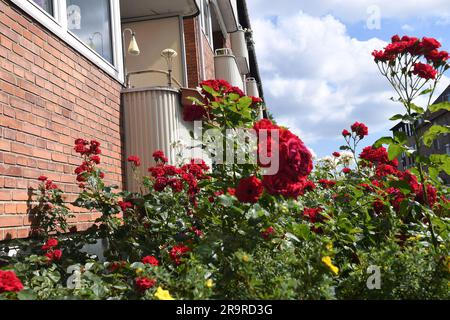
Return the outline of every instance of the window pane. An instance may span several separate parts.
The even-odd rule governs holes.
[[[67,0],[67,11],[68,29],[76,35],[86,44],[110,62],[113,63],[112,45],[110,4],[110,0]]]
[[[33,2],[34,2],[51,15],[53,16],[53,0],[33,0]]]

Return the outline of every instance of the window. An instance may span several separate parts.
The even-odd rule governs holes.
[[[213,39],[212,22],[211,9],[210,5],[209,0],[202,0],[201,3],[201,23],[202,29],[210,44],[213,45]]]
[[[122,39],[121,34],[120,0],[10,0],[13,2],[45,27],[99,67],[119,81],[124,83]]]
[[[34,4],[35,3],[45,11],[52,16],[54,15],[53,6],[53,0],[33,0]]]
[[[113,62],[111,26],[110,0],[66,0],[67,6],[67,27],[69,31],[73,33],[81,40],[104,58],[111,63]]]

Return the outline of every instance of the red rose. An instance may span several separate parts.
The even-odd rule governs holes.
[[[183,120],[188,122],[199,121],[205,118],[207,114],[205,107],[193,104],[191,105],[184,105],[183,110]]]
[[[133,208],[133,204],[131,202],[127,202],[119,201],[118,204],[121,208],[124,213],[128,208]]]
[[[382,201],[378,199],[379,200],[374,201],[373,205],[374,211],[378,214],[382,213],[384,209],[384,205],[383,201]]]
[[[161,161],[161,162],[165,163],[167,162],[167,158],[165,156],[164,152],[160,150],[158,150],[154,152],[153,155],[154,160],[157,162]]]
[[[296,179],[308,176],[311,172],[313,168],[312,155],[310,151],[306,147],[302,141],[297,136],[293,134],[287,129],[282,129],[280,132],[280,170],[287,175]]]
[[[363,137],[368,135],[368,128],[365,124],[357,122],[356,122],[351,126],[351,130],[356,133],[357,137],[358,135],[361,140]]]
[[[344,137],[351,136],[351,134],[348,130],[344,129],[342,132],[342,134]]]
[[[138,156],[134,155],[128,157],[127,161],[133,164],[134,166],[139,167],[141,164],[141,160]]]
[[[181,244],[177,246],[175,246],[170,250],[169,255],[173,262],[178,265],[181,264],[181,259],[186,253],[190,251],[190,248],[187,247]]]
[[[125,267],[127,263],[125,262],[127,261],[121,261],[119,262],[114,262],[109,265],[109,268],[110,272],[115,272],[120,269]]]
[[[47,242],[42,246],[42,250],[45,251],[46,251],[53,248],[58,246],[58,240],[54,238],[47,240]]]
[[[152,288],[156,283],[156,280],[154,279],[150,279],[146,277],[135,278],[135,283],[136,287],[139,291],[144,292],[148,289]]]
[[[235,196],[236,192],[236,189],[234,188],[227,188],[227,193],[232,196]]]
[[[264,176],[263,180],[263,184],[267,192],[272,195],[280,195],[286,198],[293,198],[295,199],[302,195],[304,186],[303,184],[303,180],[294,180],[287,176],[280,174],[269,176]]]
[[[435,79],[437,75],[437,72],[431,65],[418,62],[414,64],[412,73],[426,80]]]
[[[20,292],[24,288],[22,283],[21,281],[16,275],[13,271],[6,271],[0,270],[0,295],[1,293],[10,292]]]
[[[426,189],[428,204],[432,207],[436,204],[437,200],[437,191],[432,185],[428,184],[427,183],[426,188]],[[416,200],[420,203],[424,205],[426,205],[425,199],[423,191],[423,186],[419,184],[419,187],[417,191]]]
[[[100,172],[99,174],[99,178],[102,179],[106,178],[105,177],[105,173],[104,172]]]
[[[435,39],[433,38],[431,38],[423,37],[421,44],[424,54],[426,54],[441,47],[441,43]]]
[[[316,186],[314,182],[309,180],[306,180],[304,183],[303,187],[304,191],[314,191],[316,188]]]
[[[147,256],[143,258],[142,258],[141,262],[144,264],[149,264],[153,266],[159,266],[159,261],[153,256]]]
[[[240,97],[244,97],[245,95],[245,93],[238,87],[232,87],[229,89],[224,93],[229,94],[236,94],[240,96]]]
[[[259,199],[264,189],[261,180],[253,176],[252,177],[246,178],[241,179],[236,189],[236,196],[240,202],[247,203],[256,203]]]
[[[333,154],[332,155],[337,158],[341,156],[342,155],[338,152],[333,152]]]
[[[319,182],[321,184],[324,189],[328,189],[331,188],[336,185],[336,181],[329,180],[325,179],[320,179]]]
[[[85,145],[89,144],[89,142],[83,139],[79,138],[77,139],[76,139],[74,144],[77,145]]]
[[[45,255],[48,259],[49,262],[58,261],[61,259],[62,255],[62,251],[57,249],[57,250],[48,251]]]
[[[428,60],[434,63],[434,64],[438,66],[440,65],[449,59],[449,53],[445,51],[442,51],[434,50],[432,51],[426,55],[427,60]]]
[[[160,192],[164,191],[168,184],[168,179],[164,177],[161,177],[157,178],[154,184],[154,187],[155,191]]]
[[[100,164],[100,157],[98,155],[95,155],[91,156],[91,161],[95,163],[96,164]]]
[[[269,227],[261,233],[261,236],[266,240],[270,240],[270,239],[273,235],[274,237],[275,231],[273,227]]]
[[[351,173],[352,170],[349,168],[344,168],[343,171],[344,174],[348,174]]]
[[[323,210],[323,208],[305,208],[303,212],[303,215],[312,223],[320,222],[323,220],[323,216],[320,214]]]
[[[37,179],[40,181],[44,182],[49,179],[45,176],[41,176]]]

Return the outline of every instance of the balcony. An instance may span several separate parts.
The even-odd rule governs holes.
[[[125,155],[138,155],[142,162],[142,175],[148,174],[145,169],[154,164],[151,153],[156,150],[161,150],[167,155],[170,163],[177,163],[177,150],[174,146],[175,142],[181,145],[187,144],[190,138],[189,131],[193,129],[191,123],[185,123],[182,118],[182,112],[180,88],[186,86],[183,17],[196,14],[198,10],[196,0],[153,0],[149,1],[135,0],[121,1],[122,29],[124,33],[124,44],[126,49],[130,39],[130,33],[134,35],[139,48],[135,48],[129,52],[124,51],[124,58],[126,85],[122,92],[122,102]],[[126,182],[128,190],[137,191],[138,187],[132,173],[128,166],[126,172],[127,177]],[[169,82],[168,67],[168,61],[161,55],[162,51],[168,48],[178,53],[171,58],[171,73]]]

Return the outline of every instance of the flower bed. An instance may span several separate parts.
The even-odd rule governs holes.
[[[13,244],[20,249],[14,258],[1,258],[0,298],[11,299],[365,299],[448,299],[449,263],[448,253],[449,217],[448,189],[438,180],[439,171],[448,171],[448,156],[421,157],[419,150],[407,150],[405,136],[385,137],[360,152],[357,145],[369,134],[369,128],[358,121],[342,132],[345,144],[331,156],[317,162],[314,171],[312,156],[302,140],[289,130],[267,119],[256,122],[260,100],[250,97],[223,81],[210,80],[202,84],[203,100],[192,99],[194,105],[185,107],[185,120],[201,120],[206,128],[223,132],[228,129],[252,128],[257,135],[258,160],[242,164],[214,163],[211,168],[202,160],[192,160],[176,166],[167,164],[168,160],[160,150],[153,154],[155,165],[148,169],[148,176],[139,179],[140,193],[118,192],[118,187],[104,184],[105,173],[97,167],[101,162],[101,145],[96,141],[76,140],[74,149],[82,158],[73,178],[79,182],[80,193],[73,205],[102,214],[95,225],[85,232],[77,232],[66,223],[70,215],[59,187],[45,177],[40,177],[41,186],[36,192],[37,205],[34,210],[39,215],[39,226],[33,239]],[[448,67],[446,52],[437,51],[439,46],[436,40],[394,37],[392,43],[383,51],[374,52],[375,60],[400,96],[399,101],[405,105],[406,114],[393,117],[414,124],[425,111],[412,102],[420,95],[432,95],[437,82]],[[103,238],[108,244],[104,263],[80,250],[87,244],[94,243]],[[396,156],[405,151],[416,158],[417,167],[407,171],[399,171]],[[417,141],[426,143],[449,128],[433,128]],[[133,154],[127,161],[135,172],[142,165],[139,157]],[[448,103],[426,107],[431,110],[448,109]],[[275,174],[266,173],[275,160],[279,168]],[[236,140],[225,138],[234,147],[240,147]],[[403,91],[404,80],[409,87]]]

